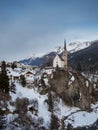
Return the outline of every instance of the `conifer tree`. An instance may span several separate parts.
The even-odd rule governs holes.
[[[77,65],[77,70],[78,72],[82,72],[82,67],[80,63],[80,61]]]
[[[26,85],[26,80],[23,74],[22,76],[21,74],[20,78],[20,82],[24,88]]]
[[[53,100],[51,92],[49,92],[48,95],[48,99],[49,111],[52,112],[53,112]]]
[[[4,62],[3,60],[1,67],[0,80],[0,88],[1,92],[8,93],[9,93],[9,79],[7,75],[6,66],[5,60]]]
[[[0,110],[0,130],[6,129],[5,128],[7,125],[7,120],[5,115],[3,113],[2,115],[2,110]]]
[[[16,64],[13,62],[11,66],[11,67],[14,71],[14,68],[17,68]]]
[[[59,124],[59,120],[57,116],[52,113],[51,118],[50,130],[58,130],[58,129],[60,125]]]

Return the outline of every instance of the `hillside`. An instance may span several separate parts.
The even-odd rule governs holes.
[[[76,69],[78,63],[80,63],[84,71],[87,70],[93,69],[92,70],[92,71],[96,70],[94,71],[98,70],[98,41],[94,41],[92,45],[84,49],[71,54],[72,53],[69,54],[68,59],[69,65],[74,69]]]
[[[98,86],[96,81],[93,87],[93,85],[90,81],[90,80],[86,78],[82,75],[81,74],[70,71],[65,72],[64,70],[57,70],[49,69],[45,70],[45,69],[40,70],[39,69],[39,73],[37,73],[38,70],[33,70],[27,68],[23,69],[21,68],[17,68],[13,69],[9,67],[7,67],[7,73],[9,77],[11,76],[10,82],[14,85],[14,92],[10,90],[9,94],[5,94],[0,92],[0,113],[1,111],[0,117],[1,121],[0,122],[0,127],[1,129],[1,125],[6,130],[12,130],[10,129],[19,130],[27,130],[25,129],[32,130],[61,130],[65,129],[78,130],[81,128],[81,130],[86,130],[86,126],[88,128],[93,128],[96,126],[92,126],[96,123],[97,123],[98,115],[98,97],[96,94]],[[26,77],[26,81],[28,81],[26,85],[27,86],[23,86],[20,81],[22,80],[18,79],[14,79],[14,77],[23,75],[23,73]],[[26,75],[28,71],[31,71],[30,75]],[[81,81],[83,83],[80,85]]]
[[[24,64],[27,65],[40,66],[44,66],[44,65],[49,63],[50,66],[52,63],[53,58],[56,56],[56,52],[51,52],[41,57],[37,57],[33,59],[32,58],[26,59],[19,61],[19,62]]]
[[[92,45],[91,44],[94,42],[71,42],[73,43],[69,43],[67,46],[67,50],[71,53],[73,53],[88,47]]]

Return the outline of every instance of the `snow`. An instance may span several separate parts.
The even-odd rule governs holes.
[[[38,94],[36,90],[27,88],[26,87],[22,87],[20,84],[16,83],[15,82],[16,88],[16,94],[15,93],[14,95],[17,95],[16,96],[16,97],[14,96],[13,97],[13,93],[11,96],[12,96],[12,100],[13,98],[15,101],[18,96],[20,98],[27,97],[29,99],[36,98],[40,96],[39,92]]]
[[[89,83],[90,82],[86,81],[86,87],[89,87]]]
[[[18,118],[18,114],[8,114],[7,117],[7,123],[9,123],[13,121],[17,116]]]
[[[93,43],[91,42],[81,42],[75,41],[77,42],[72,42],[68,44],[67,45],[67,50],[71,53],[81,50],[88,47]],[[64,47],[59,46],[55,47],[52,51],[57,52],[60,54],[62,53],[64,49],[62,48]]]
[[[18,71],[16,71],[10,68],[7,68],[9,71],[8,75],[16,76],[20,76],[19,72],[20,72],[18,68]]]
[[[45,127],[47,124],[47,122],[50,122],[50,112],[49,112],[47,107],[44,103],[44,102],[47,98],[47,95],[40,95],[37,91],[37,89],[33,89],[35,88],[31,89],[24,87],[23,88],[20,84],[16,83],[15,82],[16,86],[16,94],[11,93],[12,100],[15,101],[17,97],[22,99],[23,98],[25,97],[29,99],[29,100],[33,99],[37,99],[38,101],[39,106],[38,111],[38,113],[39,111],[38,116],[43,118],[44,119]]]
[[[27,77],[26,80],[30,82],[31,80],[33,82],[34,81],[34,77]]]
[[[15,68],[14,71],[19,72],[21,72],[22,69],[20,68]]]
[[[60,54],[64,51],[64,47],[58,46],[57,46],[52,50],[50,50],[59,54]]]
[[[46,126],[48,121],[49,122],[50,122],[50,118],[51,114],[48,110],[48,107],[47,106],[43,104],[44,100],[44,98],[41,98],[39,101],[39,105],[40,103],[39,108],[39,117],[43,117],[44,118],[44,122]]]
[[[50,86],[48,80],[48,78],[44,78],[44,81],[46,86]]]
[[[98,103],[90,105],[92,106],[90,107],[94,110],[91,112],[89,112],[83,111],[76,107],[70,107],[64,104],[62,100],[60,98],[60,102],[56,105],[58,106],[55,106],[55,116],[56,114],[59,118],[60,119],[65,118],[63,117],[67,117],[67,119],[65,121],[65,126],[69,125],[68,124],[68,123],[72,123],[70,124],[75,128],[79,126],[80,127],[93,125],[91,124],[95,123],[98,118]]]
[[[54,110],[54,114],[61,120],[65,117],[67,117],[65,121],[64,122],[66,127],[69,124],[67,123],[71,123],[74,128],[78,127],[89,126],[93,124],[98,118],[98,103],[94,104],[91,105],[92,111],[92,112],[81,111],[79,108],[75,107],[70,107],[64,104],[64,103],[59,97],[59,102],[55,105]],[[38,102],[38,116],[33,115],[29,110],[28,112],[28,116],[32,115],[31,116],[36,118],[37,120],[40,117],[42,117],[44,121],[44,123],[43,125],[47,127],[48,130],[48,125],[50,124],[51,116],[51,112],[48,111],[48,106],[49,105],[45,104],[45,100],[49,99],[48,98],[47,93],[46,95],[42,95],[39,93],[37,88],[32,88],[22,87],[21,84],[15,82],[16,88],[16,94],[10,92],[11,97],[12,97],[11,101],[14,102],[15,102],[17,98],[28,98],[30,100],[36,99]],[[15,110],[15,106],[12,106],[8,101],[8,109],[10,110],[10,114],[8,114],[7,117],[7,123],[11,122],[19,115],[15,114],[11,114]],[[40,72],[39,75],[35,76],[35,75],[32,77],[28,77],[27,80],[29,81],[33,81],[38,77],[40,78],[43,73],[46,72],[49,74],[51,74],[53,70],[51,69],[45,69],[47,70],[43,70],[43,72]],[[11,70],[13,69],[9,68],[7,69],[11,72],[8,74],[12,74],[14,76],[18,76],[20,74],[21,70],[22,69]],[[70,85],[75,81],[75,77],[70,72],[71,77],[68,84]],[[44,78],[45,83],[47,86],[49,85],[47,76],[45,77]],[[85,80],[87,81],[85,83],[88,88],[89,86],[89,81]],[[23,71],[26,72],[26,71],[27,70]],[[91,77],[93,76],[91,75],[90,75]],[[81,92],[80,95],[81,97]]]
[[[83,42],[83,43],[76,41],[77,42],[73,42],[69,44],[67,44],[67,50],[71,53],[81,50],[88,47],[93,43],[89,42]]]
[[[75,79],[75,77],[73,75],[71,78],[71,81],[74,81]]]
[[[41,73],[47,73],[48,75],[53,74],[51,73],[55,70],[52,68],[51,69],[49,68],[50,69],[46,68],[42,70],[44,71]]]
[[[10,112],[13,112],[15,109],[15,107],[11,105],[10,104],[8,101],[8,110],[9,108]]]
[[[73,75],[69,81],[68,85],[71,85],[72,83],[75,79],[75,77]]]
[[[71,53],[81,50],[90,46],[92,43],[91,41],[84,42],[80,42],[76,41],[77,42],[73,42],[65,45],[67,45],[67,50]],[[56,46],[56,47],[52,49],[47,53],[42,53],[40,56],[39,54],[35,56],[34,54],[31,58],[31,56],[25,59],[23,60],[25,60],[24,63],[25,65],[26,63],[26,65],[31,63],[33,59],[34,60],[37,59],[39,57],[40,58],[46,56],[47,56],[52,52],[60,54],[64,51],[64,47],[60,46]]]
[[[98,103],[95,104],[92,104],[91,107],[93,109],[92,112],[80,111],[75,111],[77,112],[70,115],[69,113],[69,115],[67,119],[66,121],[65,119],[65,124],[67,127],[68,123],[72,123],[71,124],[74,128],[79,127],[89,126],[96,122],[98,118]]]
[[[89,126],[95,122],[96,122],[96,121],[98,118],[98,109],[96,114],[94,111],[90,113],[83,111],[81,111],[71,115],[71,116],[68,117],[67,121],[65,121],[65,125],[66,124],[69,122],[71,122],[72,126],[75,128],[79,126],[81,127],[85,126]]]
[[[54,106],[58,108],[55,108],[55,114],[61,119],[65,116],[67,116],[73,112],[75,112],[79,110],[80,110],[80,109],[76,107],[72,107],[65,105],[63,101],[60,99],[60,102],[56,105],[58,106]],[[56,111],[56,109],[57,109],[57,110]]]

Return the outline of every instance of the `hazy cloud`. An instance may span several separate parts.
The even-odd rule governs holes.
[[[34,1],[28,0],[1,0],[0,3],[0,60],[19,60],[37,53],[38,54],[42,54],[46,52],[47,52],[53,48],[58,45],[63,45],[63,41],[65,37],[67,41],[67,43],[78,40],[78,41],[93,40],[98,38],[98,7],[97,9],[98,1],[96,0],[84,0],[80,1],[76,0],[68,0],[70,1],[64,0],[60,1],[58,0],[50,1],[46,0],[42,0],[42,1],[38,0]]]

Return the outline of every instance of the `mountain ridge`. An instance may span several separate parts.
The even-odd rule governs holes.
[[[52,62],[51,60],[53,60],[53,59],[57,53],[61,54],[62,56],[63,51],[63,47],[59,46],[57,47],[53,50],[54,51],[49,52],[41,57],[31,58],[20,60],[19,62],[24,64],[27,65],[44,66],[42,65],[47,64],[49,65],[47,66],[52,65],[52,63],[48,63],[49,61]],[[82,42],[74,42],[67,44],[68,55],[70,54],[74,54],[73,53],[81,51],[86,48],[90,47],[93,43],[98,42],[98,40],[94,40],[96,41],[85,42],[81,43]]]
[[[78,63],[80,63],[83,69],[83,71],[87,70],[86,71],[92,70],[93,71],[97,71],[98,69],[98,41],[94,41],[93,44],[90,44],[92,45],[82,50],[75,52],[71,54],[69,54],[68,59],[68,61],[70,65],[73,69],[76,69]]]

